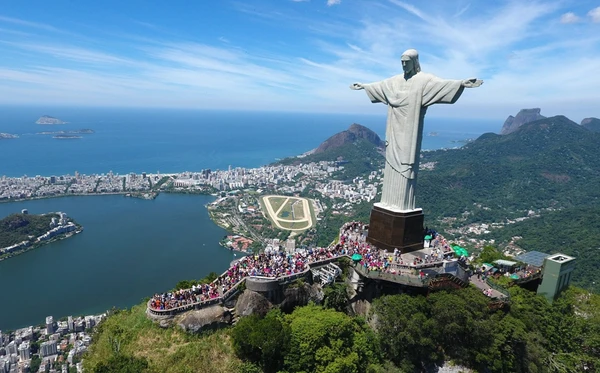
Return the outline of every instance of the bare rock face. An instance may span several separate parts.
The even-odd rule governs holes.
[[[279,306],[282,311],[287,313],[292,312],[295,307],[300,306],[304,306],[311,302],[317,304],[321,304],[324,298],[324,294],[321,287],[317,284],[310,285],[305,283],[299,286],[291,286],[284,290],[284,300]]]
[[[534,108],[530,109],[524,109],[520,110],[516,117],[509,116],[504,123],[500,133],[501,135],[505,135],[514,132],[520,128],[523,124],[546,118],[540,114],[541,110],[540,108]]]
[[[231,314],[223,307],[219,305],[214,305],[198,310],[192,310],[176,316],[173,320],[173,322],[184,330],[191,333],[197,333],[201,331],[222,327],[230,324],[231,320]]]
[[[594,132],[600,132],[600,119],[592,117],[588,118],[586,118],[582,120],[581,125],[582,126],[587,129]]]
[[[262,316],[266,315],[271,308],[273,308],[273,304],[264,296],[256,292],[246,289],[238,298],[236,303],[235,308],[236,315],[240,317],[244,316],[248,316],[253,314],[257,314]]]

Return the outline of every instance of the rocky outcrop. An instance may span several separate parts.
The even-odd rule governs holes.
[[[531,109],[524,109],[520,110],[518,114],[514,118],[512,115],[508,117],[504,123],[500,133],[501,135],[505,135],[517,131],[523,124],[546,118],[540,114],[541,110],[540,108],[533,108]]]
[[[228,325],[231,323],[232,317],[231,313],[225,308],[219,305],[214,305],[198,310],[192,310],[176,316],[172,319],[171,324],[177,325],[184,330],[191,333],[197,333],[201,331],[214,329]]]
[[[248,316],[252,314],[257,314],[262,316],[266,315],[271,308],[273,308],[273,304],[264,296],[256,292],[247,289],[239,296],[235,305],[235,312],[237,316]]]
[[[588,118],[586,118],[582,120],[581,125],[582,126],[587,129],[594,132],[600,132],[600,119],[592,117]]]
[[[317,284],[310,285],[305,283],[298,286],[291,286],[284,290],[284,299],[279,306],[282,311],[287,313],[292,312],[295,307],[307,305],[310,301],[316,304],[322,304],[324,297],[323,289]]]
[[[314,154],[322,153],[328,150],[333,149],[354,143],[360,139],[364,139],[372,143],[378,147],[383,147],[386,145],[375,132],[364,126],[355,123],[350,126],[349,129],[338,133],[325,140],[313,153]]]

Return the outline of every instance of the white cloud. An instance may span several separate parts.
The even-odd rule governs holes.
[[[327,6],[331,6],[340,4],[341,2],[341,0],[327,0]]]
[[[591,18],[594,23],[600,23],[600,6],[589,11],[588,14]]]
[[[572,12],[568,12],[564,14],[563,14],[560,19],[560,22],[564,24],[569,24],[576,23],[580,21],[580,17],[579,17]]]

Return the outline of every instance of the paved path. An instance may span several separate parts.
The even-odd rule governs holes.
[[[478,279],[476,274],[470,277],[470,283],[472,283],[473,284],[483,292],[485,290],[491,289],[491,298],[505,298],[505,295],[498,291],[494,289],[490,288],[490,287],[486,282],[481,279]]]

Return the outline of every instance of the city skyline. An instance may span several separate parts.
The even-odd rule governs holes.
[[[480,78],[485,81],[483,88],[462,98],[458,110],[434,107],[429,115],[445,117],[504,117],[526,107],[541,107],[547,116],[562,114],[579,121],[585,117],[600,116],[595,105],[595,89],[600,83],[596,73],[600,63],[600,6],[592,1],[506,1],[490,3],[486,1],[432,2],[425,4],[395,0],[367,1],[330,0],[259,1],[248,4],[234,1],[195,4],[131,2],[75,3],[66,1],[17,3],[0,10],[0,82],[5,88],[0,93],[0,105],[46,105],[156,107],[323,112],[385,113],[381,105],[371,105],[347,88],[351,83],[377,81],[401,72],[400,54],[408,48],[418,48],[423,70],[448,79]]]

